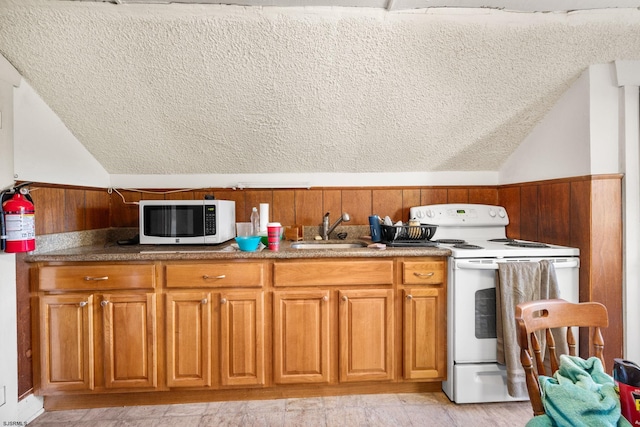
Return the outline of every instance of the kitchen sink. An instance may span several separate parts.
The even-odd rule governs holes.
[[[311,242],[296,242],[291,244],[291,249],[307,249],[311,250],[328,249],[344,249],[363,248],[368,245],[364,242],[330,242],[315,241]]]

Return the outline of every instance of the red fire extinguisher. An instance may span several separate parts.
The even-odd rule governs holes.
[[[35,212],[33,203],[25,196],[28,192],[25,188],[15,193],[11,199],[7,200],[2,203],[2,208],[5,236],[5,252],[9,253],[26,252],[35,250]]]

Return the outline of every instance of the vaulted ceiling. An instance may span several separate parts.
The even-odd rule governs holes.
[[[156,174],[455,171],[496,170],[572,83],[590,64],[605,63],[618,59],[640,59],[640,1],[529,1],[327,0],[322,2],[289,0],[239,1],[232,5],[143,2],[135,0],[94,1],[0,0],[0,53],[10,61],[78,139],[111,174]]]

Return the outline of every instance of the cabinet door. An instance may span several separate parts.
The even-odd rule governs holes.
[[[221,334],[220,339],[221,383],[225,386],[256,385],[263,385],[265,381],[264,340],[264,297],[262,291],[253,291],[239,292],[230,291],[220,293],[220,326]]]
[[[212,358],[211,335],[211,311],[212,301],[210,292],[168,292],[166,296],[167,379],[168,387],[206,387],[211,386],[211,362]]]
[[[423,289],[404,289],[404,316],[403,320],[404,340],[404,379],[421,379],[442,380],[446,379],[446,299],[443,286]]]
[[[93,316],[93,296],[89,295],[77,294],[73,295],[49,295],[40,297],[40,346],[41,392],[45,393],[58,391],[89,390],[94,389]]]
[[[152,388],[157,386],[157,346],[155,294],[151,293],[141,293],[137,294],[104,294],[101,303],[103,314],[103,336],[105,388]]]
[[[339,325],[340,373],[339,378],[341,382],[390,380],[394,378],[393,371],[393,290],[365,290],[343,291],[339,292]]]
[[[274,292],[274,381],[278,384],[311,383],[327,383],[330,379],[330,353],[329,336],[330,329],[329,290],[311,290],[310,291],[282,292]]]

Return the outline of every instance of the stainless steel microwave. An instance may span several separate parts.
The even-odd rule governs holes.
[[[236,234],[235,225],[235,202],[226,200],[144,200],[139,202],[139,235],[141,244],[218,244],[234,238]]]

